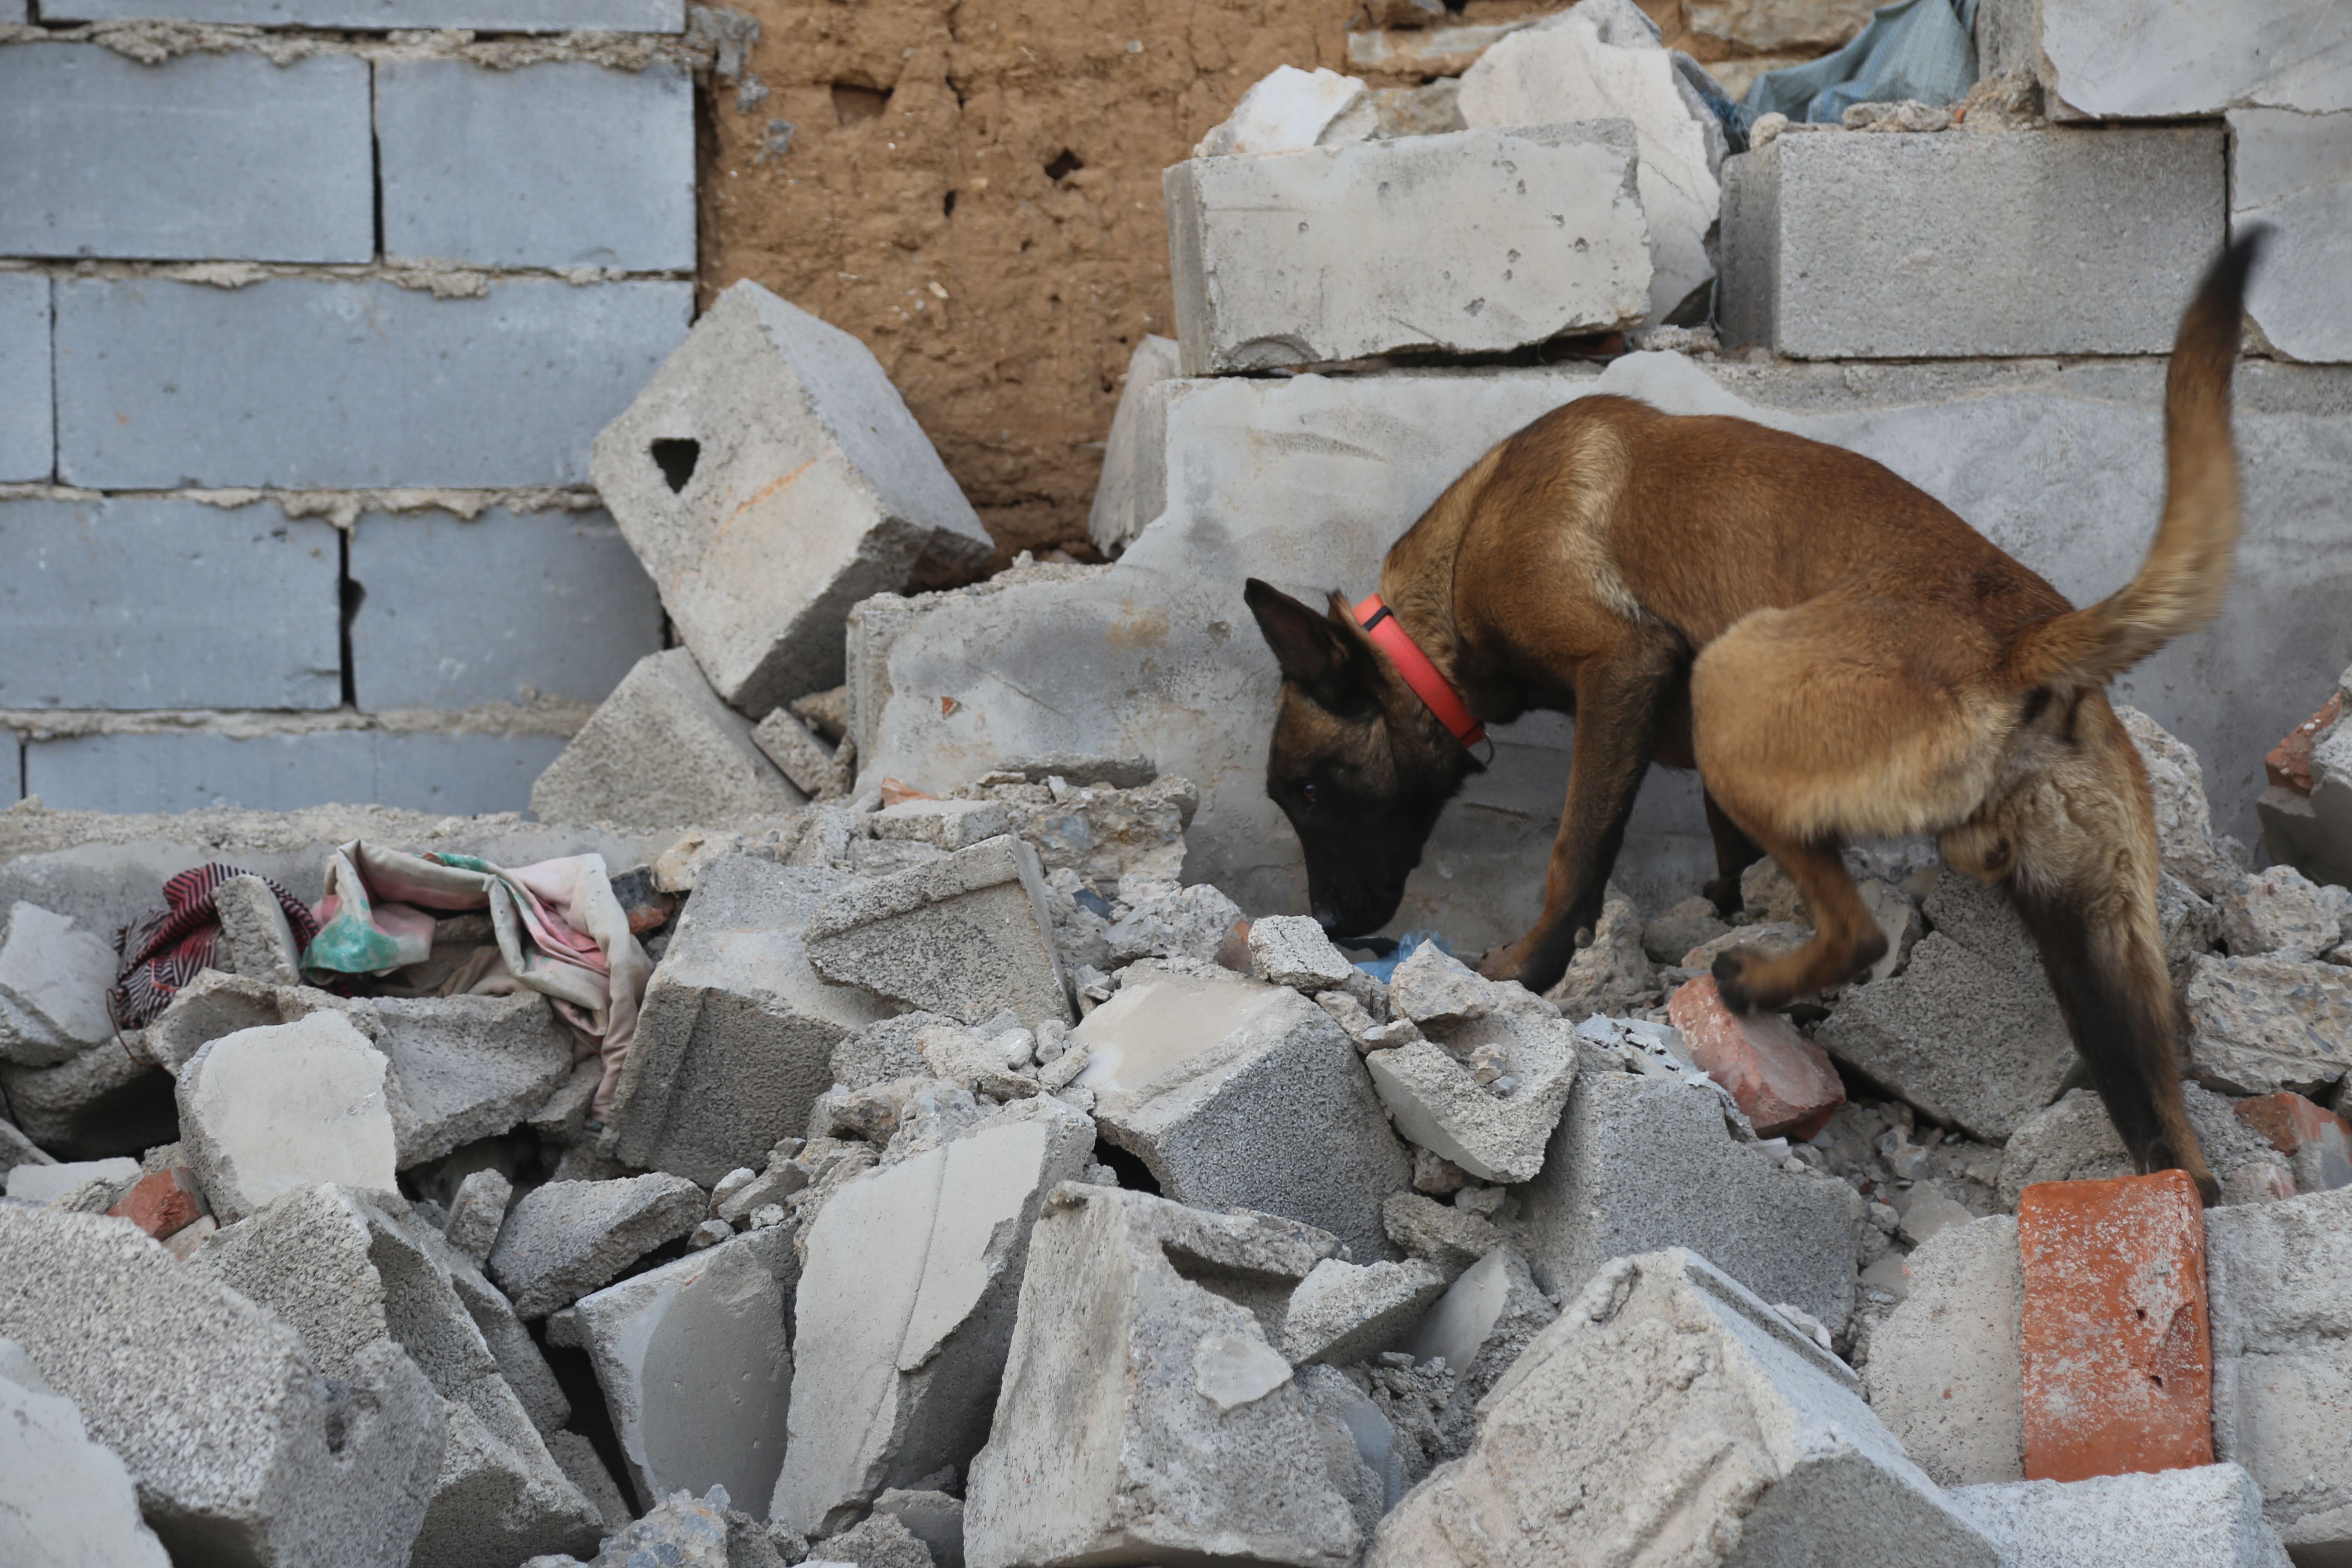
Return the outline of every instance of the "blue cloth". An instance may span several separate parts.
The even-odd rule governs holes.
[[[1454,951],[1446,941],[1435,931],[1413,931],[1400,936],[1394,948],[1387,956],[1358,962],[1356,967],[1385,984],[1390,982],[1397,966],[1425,942],[1435,944],[1442,952],[1453,956]]]
[[[1978,79],[1978,64],[1972,28],[1979,0],[1897,0],[1876,9],[1862,32],[1839,50],[1819,59],[1769,72],[1755,79],[1729,128],[1741,147],[1754,121],[1767,112],[1780,112],[1792,121],[1840,124],[1845,109],[1856,103],[1916,100],[1937,107],[1960,100]]]

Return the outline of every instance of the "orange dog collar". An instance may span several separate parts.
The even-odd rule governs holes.
[[[1353,614],[1372,642],[1391,658],[1402,677],[1465,750],[1474,748],[1485,739],[1484,726],[1470,711],[1457,691],[1403,628],[1377,593],[1356,605]]]

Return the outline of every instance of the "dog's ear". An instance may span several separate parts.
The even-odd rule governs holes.
[[[1328,617],[1254,577],[1245,583],[1244,596],[1284,675],[1328,709],[1339,710],[1359,705],[1366,694],[1360,638],[1351,638],[1339,623],[1337,610]]]

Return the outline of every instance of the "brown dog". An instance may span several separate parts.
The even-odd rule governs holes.
[[[1480,963],[1486,975],[1549,988],[1593,927],[1638,785],[1652,760],[1700,772],[1723,877],[1709,893],[1736,908],[1738,871],[1761,847],[1796,881],[1818,925],[1809,944],[1779,959],[1739,948],[1715,965],[1725,1000],[1737,1009],[1772,1008],[1866,970],[1886,945],[1842,863],[1848,840],[1935,833],[1950,868],[2005,887],[2037,943],[2078,1050],[2140,1170],[2180,1167],[2218,1197],[2183,1107],[2173,1041],[2173,1001],[2155,912],[2158,852],[2147,773],[2102,689],[2110,678],[2217,613],[2239,527],[2229,388],[2256,235],[2234,245],[2206,279],[2182,323],[2167,380],[2167,499],[2152,552],[2131,584],[2081,611],[1929,496],[1864,457],[1735,418],[1672,416],[1623,396],[1589,395],[1541,417],[1481,458],[1391,549],[1380,582],[1394,626],[1368,632],[1337,594],[1324,615],[1253,579],[1245,595],[1284,674],[1267,787],[1300,835],[1314,914],[1335,934],[1368,933],[1391,919],[1444,804],[1478,765],[1462,736],[1538,707],[1575,714],[1571,777],[1537,924]]]

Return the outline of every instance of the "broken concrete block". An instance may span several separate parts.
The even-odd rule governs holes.
[[[777,708],[751,730],[753,742],[794,786],[814,800],[833,798],[847,794],[854,781],[853,770],[828,746],[819,739],[788,709]]]
[[[1521,1189],[1521,1226],[1535,1277],[1555,1297],[1573,1293],[1609,1259],[1666,1247],[1685,1247],[1767,1300],[1801,1306],[1835,1331],[1843,1330],[1853,1303],[1854,1228],[1862,1200],[1844,1184],[1733,1139],[1716,1088],[1595,1064],[1580,1069],[1538,1175]]]
[[[919,558],[968,568],[986,562],[995,546],[873,355],[855,338],[747,281],[725,289],[625,412],[596,438],[592,472],[604,500],[660,591],[664,606],[723,700],[746,713],[765,713],[795,697],[842,682],[844,617],[858,600],[899,589]]]
[[[2053,114],[2105,119],[2200,117],[2250,102],[2312,112],[2352,107],[2338,65],[2352,44],[2352,20],[2330,7],[2315,14],[2290,0],[2257,0],[2237,5],[2192,4],[2154,11],[2113,0],[2051,0],[2025,13],[2016,48],[2036,64]],[[2224,22],[2228,30],[2217,47],[2214,27]]]
[[[987,1437],[1035,1218],[1047,1193],[1078,1174],[1091,1156],[1095,1129],[1083,1115],[1048,1097],[1010,1105],[941,1144],[846,1182],[834,1191],[808,1231],[795,1307],[791,1433],[768,1515],[776,1523],[812,1536],[839,1530],[886,1487],[910,1487],[946,1465],[965,1465]]]
[[[2289,1555],[2263,1515],[2261,1494],[2249,1476],[2236,1465],[2224,1464],[2150,1473],[2096,1477],[2071,1482],[2038,1481],[1959,1487],[1948,1494],[1951,1505],[2000,1548],[2005,1565],[2065,1565],[2069,1568],[2137,1568],[2158,1562],[2205,1568],[2289,1568]]]
[[[1716,233],[1722,197],[1720,153],[1710,154],[1708,130],[1693,113],[1676,82],[1674,56],[1661,47],[1654,26],[1612,5],[1586,5],[1498,40],[1463,76],[1459,110],[1469,126],[1529,126],[1624,117],[1636,133],[1639,152],[1636,183],[1653,271],[1643,315],[1653,321],[1704,318],[1716,271]]]
[[[1282,1323],[1280,1349],[1295,1366],[1321,1362],[1339,1366],[1360,1362],[1396,1345],[1418,1322],[1448,1284],[1436,1267],[1422,1261],[1358,1265],[1331,1258],[1319,1262],[1293,1292]]]
[[[138,1499],[122,1461],[104,1447],[89,1441],[78,1409],[53,1390],[17,1345],[0,1339],[0,1560],[39,1568],[170,1568],[170,1558],[141,1517]]]
[[[2316,960],[2343,940],[2338,915],[2315,885],[2292,866],[2281,865],[2239,878],[2225,887],[2215,900],[2221,936],[2234,957],[2268,956],[2288,960]]]
[[[44,1380],[78,1407],[91,1439],[118,1454],[140,1491],[143,1516],[168,1550],[184,1561],[242,1561],[401,1568],[425,1517],[443,1449],[442,1400],[402,1348],[380,1338],[351,1357],[347,1394],[330,1387],[295,1330],[204,1271],[183,1266],[127,1221],[0,1205],[0,1251],[12,1264],[0,1277],[0,1336],[20,1345]]]
[[[2258,223],[2270,225],[2274,238],[2248,289],[2247,307],[2252,322],[2276,353],[2294,360],[2340,363],[2352,359],[2352,320],[2338,292],[2327,287],[2329,246],[2352,218],[2352,113],[2313,114],[2269,107],[2234,109],[2228,114],[2231,145],[2230,215],[2233,234]]]
[[[1364,1064],[1400,1134],[1486,1183],[1531,1180],[1542,1167],[1546,1147],[1570,1092],[1578,1061],[1565,1024],[1521,1016],[1491,1016],[1456,1030],[1444,1049],[1423,1039],[1365,1055]],[[1486,1085],[1477,1081],[1460,1058],[1496,1051],[1504,1076]]]
[[[1315,147],[1341,146],[1372,135],[1379,117],[1365,82],[1322,68],[1307,71],[1280,65],[1245,91],[1231,116],[1211,130],[1192,152],[1195,158],[1289,153]]]
[[[2072,1042],[2029,935],[1996,890],[1946,874],[1926,899],[1926,913],[1937,929],[1918,943],[1904,973],[1855,987],[1814,1034],[1817,1044],[1938,1120],[1956,1122],[1977,1138],[1999,1143],[2058,1093],[2075,1056]]]
[[[1491,353],[1636,324],[1649,310],[1652,281],[1633,128],[1621,120],[1591,124],[1541,124],[1326,147],[1259,157],[1199,157],[1169,169],[1163,176],[1181,363],[1188,377],[1357,359],[1399,352]]]
[[[1679,1249],[1614,1260],[1571,1300],[1483,1402],[1477,1436],[1466,1457],[1436,1468],[1381,1523],[1367,1568],[1418,1568],[1594,1560],[1596,1542],[1633,1544],[1655,1561],[1834,1563],[1864,1542],[1899,1542],[1906,1563],[1994,1568],[1999,1553],[1949,1503],[1857,1395],[1853,1373],[1748,1290],[1692,1253]]]
[[[1449,1205],[1441,1205],[1417,1192],[1392,1193],[1381,1205],[1384,1233],[1396,1247],[1411,1256],[1432,1263],[1451,1280],[1505,1244],[1505,1236],[1489,1220]]]
[[[927,844],[947,852],[963,849],[1011,832],[1011,819],[1004,806],[992,800],[908,800],[886,807],[871,818],[871,827],[875,838]]]
[[[278,986],[253,978],[205,969],[182,989],[146,1031],[148,1052],[168,1071],[175,1074],[206,1044],[245,1029],[292,1023],[322,1010],[352,1013],[356,1004],[311,986]]]
[[[395,1192],[395,1132],[386,1093],[387,1058],[339,1012],[320,1012],[289,1024],[241,1030],[204,1046],[179,1071],[177,1099],[188,1160],[217,1216],[233,1224],[298,1186],[321,1182],[387,1193]]]
[[[2131,737],[2147,772],[2158,829],[2161,868],[2206,899],[2216,899],[2233,883],[2242,871],[2215,844],[2202,768],[2195,751],[2168,731],[2147,714],[2128,705],[2117,705],[2114,710]]]
[[[1246,963],[1245,935],[1238,944],[1234,938],[1247,925],[1238,906],[1214,886],[1203,883],[1147,895],[1125,884],[1121,894],[1133,907],[1104,932],[1108,963],[1116,968],[1148,958],[1188,958],[1202,963],[1219,963],[1230,944],[1241,946]]]
[[[1608,889],[1601,916],[1592,930],[1592,940],[1574,953],[1560,981],[1545,993],[1545,1000],[1556,1005],[1563,1016],[1578,1021],[1598,1015],[1621,1014],[1652,1005],[1655,998],[1650,963],[1642,947],[1643,924],[1638,908],[1612,889]]]
[[[1142,1159],[1166,1196],[1198,1207],[1251,1207],[1314,1225],[1337,1235],[1367,1263],[1389,1256],[1381,1218],[1381,1200],[1410,1181],[1410,1162],[1387,1124],[1379,1097],[1352,1042],[1321,1008],[1294,991],[1219,974],[1131,973],[1127,984],[1070,1034],[1090,1056],[1076,1084],[1093,1092],[1101,1134]]]
[[[540,993],[526,991],[511,995],[369,999],[356,1013],[357,1022],[374,1024],[374,1042],[388,1062],[387,1097],[394,1131],[397,1166],[404,1169],[437,1159],[463,1144],[504,1133],[529,1117],[570,1076],[575,1054],[575,1037]]]
[[[21,1165],[11,1172],[4,1188],[8,1197],[49,1206],[97,1181],[126,1185],[140,1180],[139,1162],[126,1157],[117,1157],[100,1161],[57,1163]]]
[[[1025,1027],[1047,1018],[1065,1023],[1073,1016],[1054,947],[1040,865],[1034,848],[1009,835],[962,850],[936,862],[839,889],[809,917],[806,943],[809,961],[824,978],[973,1025],[1008,1007]]]
[[[1462,1273],[1399,1347],[1418,1363],[1440,1360],[1459,1375],[1438,1422],[1449,1458],[1465,1452],[1475,1429],[1476,1406],[1517,1360],[1532,1339],[1558,1316],[1558,1307],[1538,1286],[1523,1258],[1515,1248],[1500,1246]]]
[[[2231,1109],[2239,1120],[2268,1140],[2273,1151],[2289,1156],[2298,1192],[2316,1193],[2352,1185],[2352,1123],[2299,1094],[2282,1093],[2235,1101]]]
[[[220,924],[214,967],[276,985],[299,985],[300,955],[292,926],[273,889],[260,877],[247,875],[226,879],[214,891],[214,907]]]
[[[115,980],[117,958],[105,941],[70,919],[21,900],[11,908],[5,927],[0,927],[0,1061],[33,1068],[57,1066],[114,1036],[105,997]]]
[[[2210,952],[2219,943],[2221,933],[2219,912],[2212,904],[2168,872],[2159,874],[2157,910],[2158,927],[2163,939],[2168,972],[2178,978],[2196,953]]]
[[[1432,942],[1423,942],[1398,964],[1391,976],[1389,996],[1391,1013],[1442,1038],[1463,1025],[1486,1017],[1497,1007],[1494,985]]]
[[[492,1168],[469,1173],[461,1182],[448,1210],[442,1234],[447,1246],[479,1268],[487,1259],[512,1199],[512,1185],[506,1176]]]
[[[1350,1509],[1323,1453],[1321,1424],[1270,1338],[1268,1320],[1337,1242],[1307,1227],[1252,1213],[1210,1214],[1144,1194],[1070,1183],[1055,1190],[1037,1219],[993,1426],[968,1474],[965,1557],[976,1568],[1045,1563],[1229,1560],[1342,1568],[1356,1562],[1362,1542]],[[1352,1442],[1342,1441],[1349,1465],[1359,1464]]]
[[[1782,1014],[1769,1013],[1748,1018],[1733,1015],[1724,1005],[1711,973],[1680,986],[1668,1002],[1669,1020],[1680,1030],[1693,1064],[1727,1089],[1761,1136],[1806,1140],[1818,1132],[1846,1098],[1843,1084],[1822,1048],[1801,1036]]]
[[[940,1491],[889,1489],[876,1497],[872,1517],[894,1520],[929,1550],[929,1561],[942,1568],[963,1568],[963,1501]],[[837,1549],[835,1542],[825,1542],[828,1552]]]
[[[2347,1434],[2346,1392],[2352,1384],[2352,1191],[2340,1190],[2274,1203],[2210,1210],[2205,1231],[2213,1352],[2213,1436],[2216,1458],[2245,1468],[2262,1490],[2265,1514],[2299,1562],[2326,1563],[2352,1551],[2352,1434]]]
[[[2021,1126],[2004,1150],[1996,1191],[2002,1207],[2014,1210],[2024,1189],[2035,1184],[2108,1179],[2135,1173],[2136,1167],[2102,1102],[2089,1090],[2074,1089]],[[2243,1201],[2229,1195],[2233,1184],[2243,1184],[2249,1192],[2267,1186],[2269,1173],[2286,1174],[2289,1162],[2279,1157],[2262,1132],[2231,1113],[2234,1102],[2191,1083],[2184,1085],[2183,1102],[2210,1169],[2225,1188],[2225,1202]],[[2263,1168],[2259,1174],[2245,1173],[2256,1164]]]
[[[194,1173],[185,1167],[173,1167],[141,1178],[107,1213],[111,1216],[126,1218],[159,1240],[166,1239],[210,1213]]]
[[[2022,1415],[2020,1349],[2022,1289],[2015,1219],[1999,1215],[1943,1229],[1907,1259],[1908,1294],[1874,1331],[1864,1378],[1871,1407],[1924,1470],[1939,1484],[1951,1488],[2022,1479]]]
[[[657,1497],[720,1484],[763,1512],[784,1456],[793,1367],[787,1313],[799,1270],[789,1230],[781,1226],[746,1234],[583,1297],[573,1310],[638,1496]]]
[[[2211,1089],[2238,1095],[2272,1093],[2283,1089],[2316,1093],[2352,1071],[2352,972],[2335,964],[2270,958],[2224,958],[2205,954],[2192,960],[2183,994],[2190,1020],[2187,1071]]]
[[[196,1265],[295,1327],[324,1375],[347,1378],[367,1346],[388,1336],[405,1349],[445,1403],[447,1431],[433,1495],[416,1538],[415,1559],[461,1568],[500,1568],[534,1552],[582,1550],[595,1541],[601,1517],[557,1466],[447,1274],[406,1224],[396,1199],[381,1206],[367,1194],[321,1184],[297,1189],[214,1238]]]
[[[763,1536],[755,1542],[756,1525],[748,1531],[735,1522],[746,1518],[730,1509],[731,1499],[723,1487],[713,1487],[701,1500],[684,1491],[675,1493],[614,1533],[586,1568],[631,1568],[637,1564],[665,1568],[764,1568],[780,1561]],[[526,1563],[522,1568],[579,1568],[570,1558]]]
[[[1265,916],[1251,924],[1248,945],[1252,972],[1259,980],[1311,994],[1345,985],[1351,975],[1361,973],[1331,942],[1319,923],[1307,916]]]
[[[1088,536],[1103,557],[1115,560],[1158,514],[1164,500],[1164,484],[1148,483],[1164,459],[1166,412],[1165,384],[1181,376],[1178,344],[1171,339],[1146,333],[1131,355],[1106,443],[1103,466],[1089,511]]]
[[[603,1286],[648,1251],[683,1236],[705,1216],[706,1194],[689,1180],[663,1172],[636,1177],[596,1182],[552,1182],[529,1192],[513,1205],[491,1251],[487,1273],[512,1300],[519,1316],[537,1319]]]
[[[835,1081],[831,1058],[838,1042],[883,1016],[887,1007],[859,990],[826,984],[812,967],[802,933],[824,900],[852,884],[838,871],[782,867],[752,855],[732,855],[705,869],[647,987],[633,1047],[615,1089],[610,1137],[613,1152],[630,1163],[713,1183],[738,1165],[760,1168],[779,1139],[801,1133],[815,1098]]]
[[[544,822],[608,822],[650,827],[788,815],[805,800],[753,741],[751,724],[715,694],[690,648],[672,648],[640,659],[531,787],[531,810]]]
[[[2201,1207],[2196,1187],[2183,1173],[2168,1171],[2110,1181],[2042,1184],[2024,1190],[2017,1218],[2023,1295],[2021,1315],[2023,1479],[2060,1480],[2212,1463],[2212,1353],[2207,1321]]]

